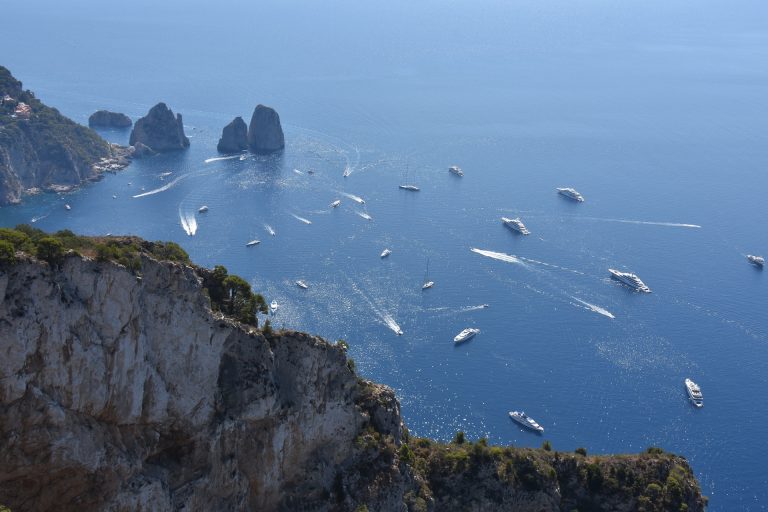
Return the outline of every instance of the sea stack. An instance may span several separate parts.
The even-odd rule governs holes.
[[[189,146],[189,139],[185,136],[181,114],[175,114],[162,102],[152,107],[146,116],[137,120],[131,133],[129,143],[133,147],[139,142],[155,152],[163,152],[183,149]]]
[[[132,122],[130,118],[124,114],[105,110],[99,110],[91,115],[89,118],[88,123],[90,127],[117,128],[126,128],[131,126]]]
[[[217,146],[217,150],[222,153],[235,153],[248,149],[248,128],[242,117],[238,116],[222,130],[222,135]],[[278,123],[279,126],[279,118]]]
[[[255,109],[251,119],[248,131],[248,146],[251,151],[255,153],[270,153],[282,150],[285,146],[283,130],[282,129],[279,116],[275,110],[269,107],[259,104]]]

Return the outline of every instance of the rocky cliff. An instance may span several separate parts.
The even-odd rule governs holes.
[[[181,262],[158,261],[153,244],[129,241],[122,246],[138,248],[130,271],[100,251],[98,261],[72,252],[50,264],[19,252],[0,262],[0,454],[0,503],[18,511],[72,510],[135,511],[205,510],[420,511],[680,510],[701,511],[705,505],[686,460],[659,452],[625,457],[593,457],[537,450],[493,447],[460,439],[448,445],[411,437],[403,425],[399,405],[390,389],[358,378],[343,343],[331,344],[310,335],[289,331],[276,333],[235,322],[213,311],[205,284],[216,273]],[[11,230],[0,230],[0,241],[30,248],[29,241]],[[84,244],[85,255],[104,240]],[[72,234],[56,234],[71,247]]]
[[[119,128],[126,128],[132,125],[131,119],[126,115],[122,113],[118,113],[105,110],[99,110],[91,115],[88,121],[90,127]]]
[[[149,148],[154,152],[164,152],[178,150],[189,147],[189,139],[185,136],[181,114],[174,115],[172,111],[162,102],[151,108],[146,116],[137,120],[130,135],[129,143],[132,147],[140,144]]]
[[[217,146],[217,150],[222,153],[236,153],[248,149],[248,128],[243,119],[238,116],[222,130],[222,135]]]
[[[7,68],[0,66],[0,205],[19,202],[24,194],[33,193],[43,190],[62,191],[99,178],[103,170],[117,170],[126,166],[128,153],[122,148],[108,143],[93,131],[72,121],[37,99],[32,92],[23,90],[22,83],[15,79]]]
[[[285,146],[284,136],[280,121],[280,117],[275,110],[260,104],[255,108],[248,129],[248,141],[249,149],[255,153],[270,153],[282,150]]]

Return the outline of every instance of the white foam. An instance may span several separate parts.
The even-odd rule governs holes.
[[[381,314],[380,315],[382,319],[387,326],[390,329],[397,334],[402,334],[402,331],[400,327],[391,315],[387,313]]]
[[[227,160],[231,159],[240,158],[240,155],[234,155],[230,156],[220,157],[215,157],[209,158],[204,160],[204,163],[211,163],[211,162]]]
[[[522,257],[517,257],[522,261],[536,264],[565,271],[574,273],[580,275],[586,275],[582,272],[577,270],[571,269],[553,264],[548,263],[528,258]]]
[[[275,230],[269,225],[268,224],[264,224],[264,227],[267,232],[272,236],[275,236],[276,234]]]
[[[188,236],[194,236],[197,230],[197,223],[196,218],[194,212],[182,212],[181,207],[179,210],[179,216],[181,225]]]
[[[156,194],[162,192],[166,191],[174,186],[180,181],[187,177],[189,175],[184,175],[178,177],[172,181],[165,185],[156,189],[131,196],[134,198],[139,198]]]
[[[309,220],[305,218],[299,216],[295,214],[291,214],[294,218],[306,224],[311,224],[313,223]]]
[[[341,194],[356,202],[360,204],[365,204],[365,200],[364,200],[360,197],[352,194],[341,192]]]
[[[471,251],[484,256],[501,261],[523,265],[525,263],[515,256],[503,253],[485,250],[474,248],[470,248]]]
[[[607,317],[613,319],[616,317],[613,314],[607,310],[601,307],[582,300],[575,297],[570,297],[582,305],[587,309]]]
[[[607,222],[612,222],[633,224],[642,225],[650,225],[672,227],[678,227],[696,229],[700,229],[702,226],[694,224],[683,223],[667,222],[643,221],[639,220],[617,219],[603,218],[583,217],[583,219]]]
[[[304,173],[297,169],[293,169],[293,172],[299,175],[303,175]]]

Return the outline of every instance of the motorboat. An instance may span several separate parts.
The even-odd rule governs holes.
[[[243,161],[247,159],[247,154],[242,154],[239,158],[240,161]]]
[[[251,247],[256,245],[260,243],[260,240],[255,239],[246,243],[246,244],[247,247]]]
[[[480,330],[476,328],[467,328],[462,330],[458,335],[454,337],[454,342],[458,344],[468,340],[472,338],[480,332]]]
[[[516,422],[524,427],[535,431],[539,433],[544,432],[544,428],[540,425],[533,419],[531,417],[527,416],[525,412],[521,411],[510,411],[509,416]]]
[[[583,196],[577,191],[570,187],[565,188],[557,188],[558,193],[570,199],[574,200],[578,202],[583,202],[584,200]]]
[[[401,189],[411,191],[420,191],[420,188],[414,185],[408,184],[402,184],[398,186]]]
[[[703,407],[703,396],[700,387],[694,382],[690,378],[686,378],[684,381],[689,398],[694,405],[698,408]]]
[[[511,218],[502,217],[501,219],[504,225],[514,231],[524,235],[529,235],[530,232],[519,218],[509,219]]]
[[[337,199],[338,200],[334,200],[330,205],[331,208],[336,208],[341,204],[341,200]]]
[[[303,289],[308,289],[308,286],[306,282],[302,280],[297,280],[295,283],[297,286]]]
[[[422,290],[425,290],[433,287],[435,283],[429,279],[429,260],[427,260],[427,264],[426,269],[424,281],[422,286]]]
[[[280,305],[274,300],[273,300],[270,305],[270,310],[272,314],[276,314],[274,313],[279,309]]]
[[[381,258],[385,258],[389,256],[392,252],[391,250],[387,248],[382,252],[380,256]]]
[[[650,293],[651,291],[649,287],[643,283],[643,281],[636,275],[632,273],[622,272],[612,269],[608,269],[612,277],[638,291],[646,293]]]
[[[368,213],[364,212],[360,212],[359,215],[361,217],[367,220],[372,220],[372,218]]]
[[[463,170],[458,166],[449,166],[449,172],[457,176],[462,177],[464,176]]]
[[[343,177],[348,177],[351,173],[351,168],[347,167],[346,166],[343,173]]]
[[[71,211],[71,206],[69,204],[65,204],[64,207],[65,209],[69,211],[70,209]]]
[[[209,211],[209,207],[206,205],[202,205],[198,210],[199,213],[204,213]]]
[[[765,261],[763,257],[759,256],[751,255],[747,255],[747,260],[752,264],[763,269]]]

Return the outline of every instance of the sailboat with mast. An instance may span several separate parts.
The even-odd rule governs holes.
[[[424,281],[422,286],[422,290],[425,290],[430,288],[434,286],[434,282],[429,279],[429,258],[427,261],[427,267],[426,269]]]
[[[404,190],[411,191],[419,191],[420,189],[419,187],[415,185],[408,182],[408,175],[409,167],[407,163],[406,165],[405,178],[405,183],[400,185],[399,184],[399,188]]]

